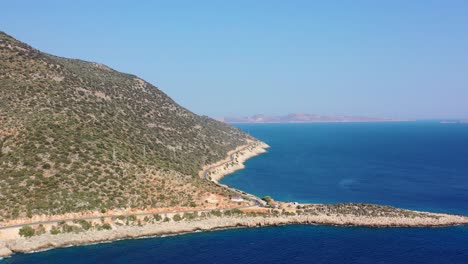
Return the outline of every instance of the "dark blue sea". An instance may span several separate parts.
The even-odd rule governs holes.
[[[278,200],[327,203],[350,202],[368,202],[422,210],[448,212],[468,215],[468,125],[458,124],[440,124],[436,122],[397,122],[391,123],[284,124],[238,125],[242,129],[272,146],[268,153],[248,160],[246,169],[235,173],[223,179],[223,183],[260,195],[269,195]],[[468,263],[468,227],[430,228],[368,228],[295,225],[291,226],[227,230],[168,237],[121,241],[105,244],[58,249],[31,254],[18,254],[1,262],[6,263],[174,263],[388,263]]]
[[[269,195],[278,200],[322,203],[355,202],[365,202],[397,206],[412,209],[468,214],[468,124],[441,124],[437,122],[400,122],[396,123],[339,123],[239,125],[242,129],[263,140],[271,146],[267,153],[246,162],[246,169],[224,178],[223,183],[230,185],[261,196]]]

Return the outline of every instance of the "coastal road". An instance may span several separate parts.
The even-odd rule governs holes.
[[[245,199],[246,199],[253,202],[258,206],[265,206],[266,204],[263,200],[258,197],[240,190],[236,189],[220,183],[211,179],[208,175],[208,173],[214,169],[225,165],[234,161],[235,159],[235,155],[247,149],[247,148],[255,146],[256,145],[250,144],[234,152],[229,155],[229,160],[217,165],[213,166],[210,167],[204,170],[202,174],[202,177],[213,182],[219,186],[223,188],[228,189],[236,193]]]
[[[126,217],[131,216],[149,216],[158,214],[159,215],[175,214],[184,213],[201,213],[205,212],[206,213],[219,210],[219,211],[237,209],[246,209],[259,207],[256,205],[249,205],[251,206],[246,206],[231,208],[219,208],[211,209],[189,210],[168,211],[166,212],[153,212],[155,213],[146,212],[127,214],[108,215],[104,216],[97,216],[83,217],[73,218],[61,219],[46,221],[40,221],[21,224],[4,226],[0,226],[0,230],[4,229],[15,228],[31,225],[50,224],[58,223],[63,221],[86,220],[98,220],[104,217],[105,218],[117,217],[122,216]]]
[[[233,162],[235,158],[234,156],[240,152],[241,152],[252,146],[251,144],[249,145],[248,145],[235,152],[230,154],[229,156],[229,160],[220,164],[212,166],[204,170],[202,174],[202,177],[208,180],[211,180],[208,175],[209,172],[214,169],[222,166],[229,163]]]
[[[248,145],[233,153],[229,156],[230,160],[215,166],[212,166],[203,171],[202,177],[213,182],[218,185],[224,188],[235,192],[246,199],[255,203],[255,205],[237,207],[224,209],[220,208],[212,209],[188,210],[182,210],[163,212],[154,212],[156,213],[145,212],[129,214],[121,214],[115,215],[97,216],[83,217],[73,218],[61,219],[46,221],[40,221],[21,224],[4,226],[0,226],[0,230],[8,229],[13,228],[18,228],[30,225],[51,224],[58,223],[63,221],[86,220],[98,220],[103,217],[107,218],[112,217],[125,216],[123,217],[134,216],[148,216],[156,214],[163,215],[170,214],[187,213],[191,213],[198,212],[196,213],[210,212],[218,210],[246,209],[260,207],[263,205],[263,200],[253,195],[248,194],[244,192],[219,183],[210,179],[208,175],[208,172],[218,167],[223,166],[228,163],[234,161],[236,154],[252,146],[253,145]]]

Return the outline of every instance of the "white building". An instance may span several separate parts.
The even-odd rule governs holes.
[[[233,196],[232,198],[231,196],[231,201],[236,202],[243,202],[244,200],[242,197],[238,196]]]

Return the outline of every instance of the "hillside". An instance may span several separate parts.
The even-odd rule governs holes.
[[[118,72],[102,64],[58,57],[38,51],[0,31],[0,218],[7,219],[44,214],[59,214],[89,210],[99,210],[103,212],[109,209],[185,206],[203,206],[205,195],[229,195],[224,190],[206,180],[201,179],[196,175],[203,165],[213,163],[224,158],[229,151],[253,139],[238,129],[204,116],[199,116],[180,106],[156,87],[133,75]]]

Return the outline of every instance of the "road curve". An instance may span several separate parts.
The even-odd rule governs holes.
[[[229,155],[229,160],[217,165],[209,167],[203,171],[202,176],[205,179],[213,182],[219,186],[223,188],[228,189],[234,192],[243,197],[243,198],[253,202],[258,206],[265,206],[266,204],[263,200],[258,197],[240,190],[231,187],[220,183],[211,179],[208,175],[209,172],[214,169],[222,166],[229,163],[233,162],[235,158],[235,155],[239,153],[252,146],[254,144],[250,144],[234,152]]]

